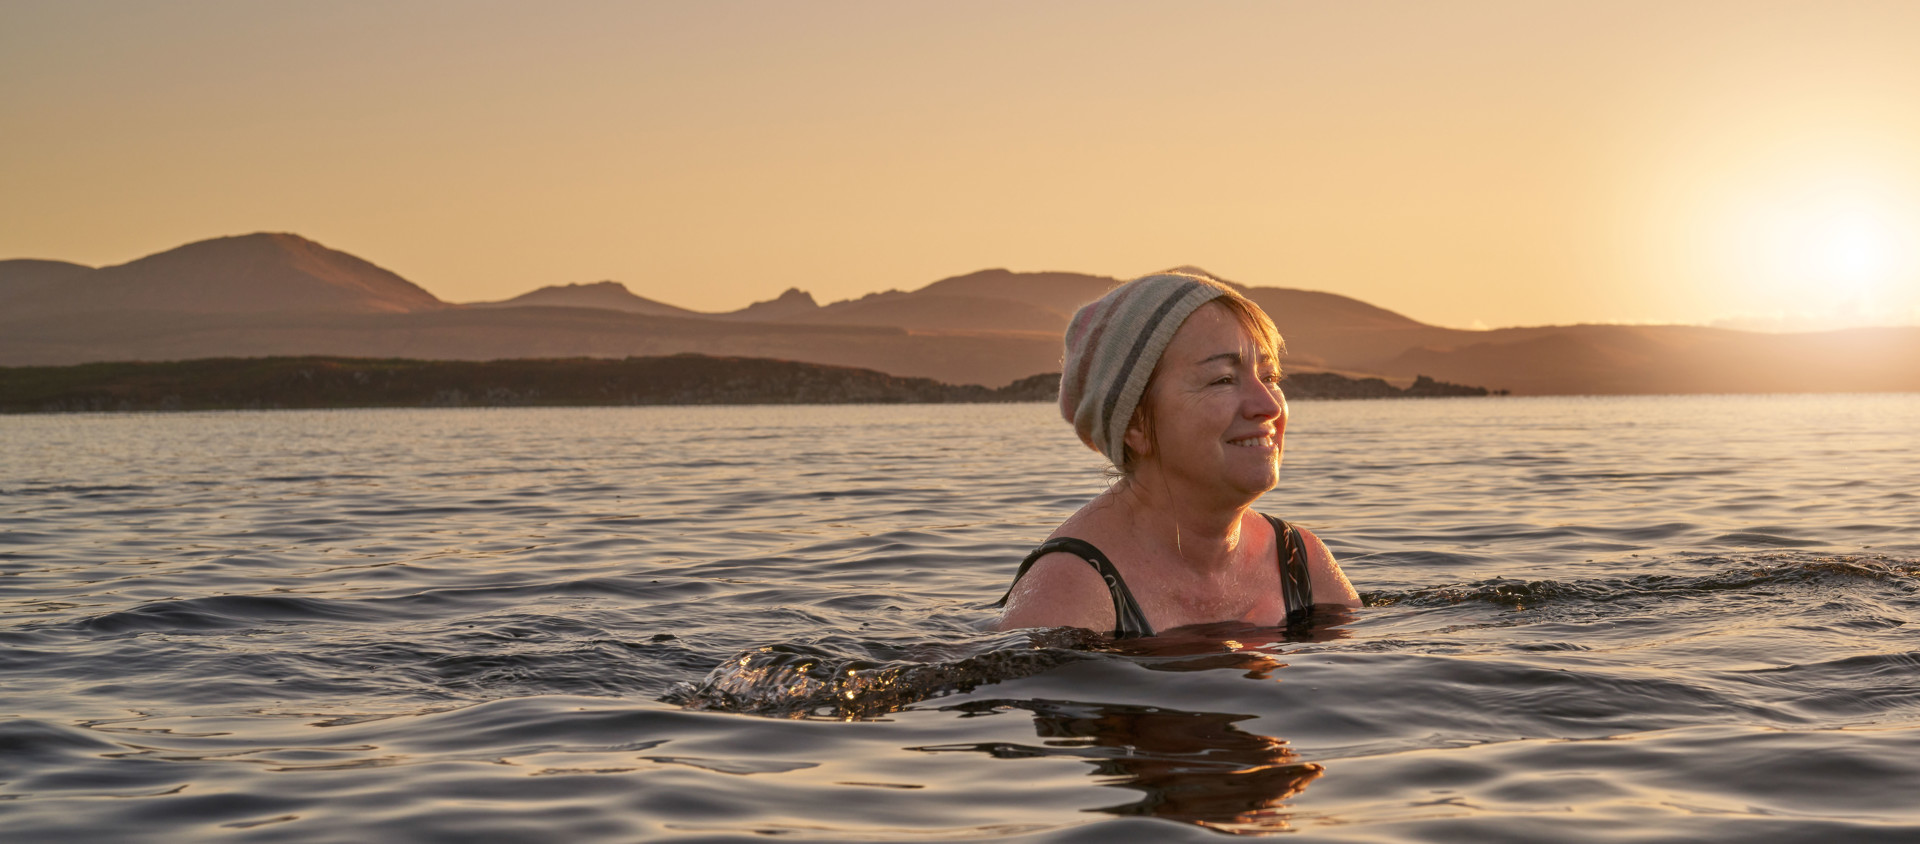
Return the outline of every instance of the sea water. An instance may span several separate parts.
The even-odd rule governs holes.
[[[1339,556],[1367,606],[1293,631],[1218,625],[1142,642],[984,629],[1019,557],[1109,481],[1048,405],[385,410],[0,417],[0,839],[11,841],[956,841],[1180,841],[1236,832],[1344,841],[1915,841],[1920,821],[1920,395],[1742,397],[1508,398],[1294,403],[1281,484],[1259,507],[1313,528]]]

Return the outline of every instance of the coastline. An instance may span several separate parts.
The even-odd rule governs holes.
[[[321,357],[212,358],[186,361],[95,363],[66,366],[0,367],[0,413],[121,412],[408,407],[471,407],[1052,402],[1057,398],[1058,373],[1040,373],[997,387],[949,384],[927,378],[894,376],[874,370],[771,359],[681,354],[661,357],[512,359],[471,361]],[[1449,384],[1422,377],[1403,390],[1377,378],[1356,379],[1332,373],[1290,374],[1284,384],[1290,399],[1384,398],[1491,395],[1485,388]]]

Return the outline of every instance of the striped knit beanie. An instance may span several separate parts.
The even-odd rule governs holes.
[[[1198,271],[1182,269],[1130,280],[1077,311],[1067,329],[1059,400],[1061,412],[1088,446],[1105,454],[1116,468],[1126,471],[1124,437],[1153,370],[1179,327],[1200,306],[1222,296],[1239,296],[1230,288]]]

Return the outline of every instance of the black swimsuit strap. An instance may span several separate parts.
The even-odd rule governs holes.
[[[1311,575],[1307,562],[1307,553],[1297,528],[1289,523],[1269,515],[1265,516],[1275,531],[1277,551],[1280,558],[1280,571],[1283,584],[1283,597],[1286,609],[1286,624],[1292,625],[1304,622],[1311,613],[1313,602]]]
[[[1060,537],[1047,541],[1028,554],[1019,567],[1013,579],[1013,584],[1017,584],[1037,560],[1050,554],[1064,552],[1081,558],[1094,568],[1107,584],[1114,606],[1116,626],[1112,634],[1113,638],[1150,637],[1154,632],[1140,607],[1111,561],[1095,546],[1078,538]],[[993,606],[1004,606],[1014,588],[1011,583],[1008,590]]]
[[[1081,558],[1094,568],[1106,582],[1114,605],[1116,624],[1113,638],[1147,637],[1155,635],[1153,629],[1114,565],[1096,546],[1077,538],[1060,537],[1047,541],[1027,555],[1020,565],[1006,593],[991,606],[1004,607],[1013,588],[1037,560],[1052,553],[1065,552]],[[1310,616],[1313,603],[1311,579],[1306,550],[1297,528],[1286,521],[1262,514],[1274,529],[1286,616],[1284,623],[1289,626],[1302,623]]]

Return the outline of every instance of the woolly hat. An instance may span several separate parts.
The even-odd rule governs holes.
[[[1222,296],[1238,296],[1234,290],[1200,272],[1183,268],[1128,281],[1078,310],[1067,328],[1059,398],[1061,412],[1088,446],[1105,454],[1116,468],[1125,470],[1125,434],[1153,371],[1179,327],[1200,306]]]

